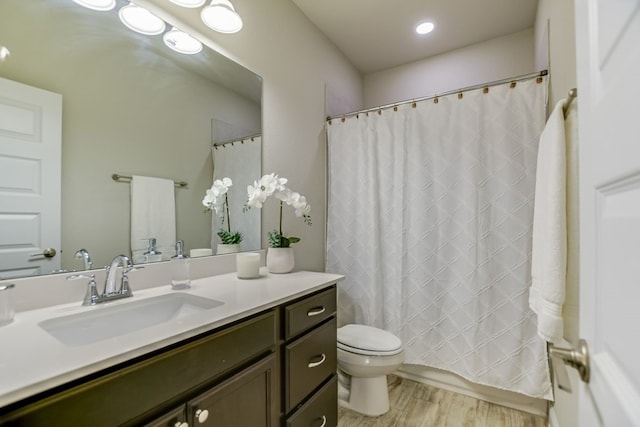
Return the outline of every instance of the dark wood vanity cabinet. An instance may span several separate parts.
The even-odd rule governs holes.
[[[226,392],[238,394],[238,390],[228,385],[228,381],[238,380],[238,384],[246,385],[247,395],[253,396],[257,393],[267,393],[263,405],[271,404],[271,399],[278,397],[276,330],[278,310],[271,310],[265,313],[254,316],[239,323],[140,358],[47,392],[16,404],[16,408],[0,408],[0,426],[89,426],[93,427],[140,426],[166,416],[160,414],[173,413],[183,405],[190,406],[192,402],[205,401],[209,404],[216,399],[205,400],[223,387]],[[279,398],[270,413],[276,412],[270,425],[278,419]],[[257,382],[251,383],[254,373],[263,383],[260,392],[254,391],[259,387]],[[245,407],[248,412],[256,409]]]
[[[254,427],[300,426],[333,427],[337,425],[336,338],[336,285],[222,328],[106,370],[0,409],[0,425],[5,426],[144,426],[163,427],[213,426]]]
[[[285,426],[298,426],[335,427],[337,423],[337,383],[336,379],[337,359],[336,289],[333,287],[287,305],[283,308],[282,333],[282,344],[283,418]]]

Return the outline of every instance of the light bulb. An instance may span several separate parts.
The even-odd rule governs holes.
[[[76,3],[80,5],[93,10],[102,11],[107,11],[113,9],[116,5],[116,0],[72,0]]]
[[[154,35],[161,34],[165,29],[165,23],[160,19],[147,10],[132,3],[119,9],[119,16],[122,22],[130,29],[139,33],[149,35]]]
[[[212,0],[210,4],[201,10],[201,18],[208,27],[216,31],[223,33],[234,33],[240,31],[243,25],[242,19],[236,11],[230,1],[226,0]]]
[[[180,6],[190,8],[196,8],[201,6],[207,1],[205,0],[169,0],[173,3]]]
[[[203,50],[202,43],[183,31],[179,30],[174,27],[173,29],[164,34],[163,39],[166,45],[173,50],[185,54],[196,54]]]

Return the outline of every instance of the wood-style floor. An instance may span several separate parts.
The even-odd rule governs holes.
[[[379,417],[368,417],[340,407],[338,427],[387,427],[391,426],[414,427],[547,427],[547,422],[545,418],[494,404],[405,379],[397,376],[388,376],[390,404],[391,408],[389,412]]]

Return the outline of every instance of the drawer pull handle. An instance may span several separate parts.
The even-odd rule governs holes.
[[[327,310],[326,309],[324,306],[319,306],[321,307],[315,307],[309,310],[307,314],[309,318],[310,317],[311,317],[322,314],[323,313]]]
[[[325,362],[326,358],[326,356],[323,352],[320,356],[320,360],[316,362],[309,362],[308,365],[309,368],[314,368],[321,365],[321,364]]]
[[[173,427],[189,427],[188,423],[180,421],[177,421],[174,425]]]
[[[321,423],[320,427],[325,427],[326,423],[327,423],[327,419],[326,416],[323,415],[321,419],[322,421],[322,425]]]

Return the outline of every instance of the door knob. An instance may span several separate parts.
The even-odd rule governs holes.
[[[588,346],[586,340],[580,339],[574,348],[561,348],[550,345],[549,352],[558,381],[559,388],[571,392],[570,382],[564,365],[568,365],[578,370],[580,377],[583,382],[588,383],[590,378],[590,366]]]
[[[53,248],[45,248],[43,252],[38,254],[33,254],[29,256],[33,257],[37,257],[54,258],[57,253],[57,251]]]

